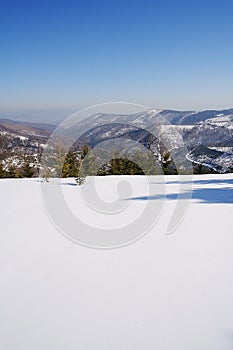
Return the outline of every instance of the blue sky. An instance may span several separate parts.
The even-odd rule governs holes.
[[[72,1],[1,0],[0,5],[0,113],[10,115],[15,113],[40,115],[40,110],[44,115],[76,109],[98,103],[112,101],[125,101],[143,104],[156,108],[193,109],[222,108],[233,107],[233,1],[148,1]]]

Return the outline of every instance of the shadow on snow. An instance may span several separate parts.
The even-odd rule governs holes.
[[[200,203],[219,204],[233,204],[233,187],[226,187],[226,185],[233,185],[233,179],[220,179],[218,180],[214,179],[212,180],[204,180],[192,181],[193,185],[225,185],[225,187],[215,188],[195,188],[191,190],[193,191],[181,193],[172,193],[164,195],[154,194],[156,195],[134,197],[132,198],[128,198],[128,200],[136,200],[140,201],[153,200],[160,200],[165,198],[169,200],[183,200],[191,198],[191,199],[196,200]],[[172,184],[191,183],[189,182],[170,181],[165,184]]]

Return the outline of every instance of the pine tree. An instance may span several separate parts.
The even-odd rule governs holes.
[[[62,177],[78,177],[79,168],[78,167],[77,159],[75,153],[70,150],[69,150],[65,158],[65,159],[62,170]]]
[[[11,178],[15,178],[19,177],[19,172],[17,170],[16,166],[12,165],[11,164],[8,168],[8,170],[6,172],[6,177]]]
[[[35,173],[35,169],[32,167],[30,165],[28,161],[26,161],[23,165],[22,169],[21,167],[20,175],[23,177],[27,178],[31,178],[33,177]]]
[[[5,178],[6,176],[6,171],[4,170],[2,162],[0,162],[0,178]]]
[[[60,140],[59,142],[55,144],[54,149],[52,156],[53,159],[51,159],[53,164],[53,167],[55,171],[55,173],[54,175],[58,177],[62,177],[62,173],[63,167],[65,161],[66,155],[65,147],[63,143]]]
[[[89,147],[86,143],[83,147],[82,152],[81,158],[83,158],[81,159],[85,158],[86,154],[87,155],[89,151]]]
[[[172,160],[170,152],[166,151],[164,151],[162,155],[162,168],[165,175],[168,175],[177,174],[177,171],[176,166],[173,160]],[[179,173],[183,172],[182,171],[182,169],[180,165]]]
[[[156,162],[152,153],[153,152],[142,150],[136,150],[132,156],[132,159],[135,164],[136,164],[139,171],[137,171],[137,175],[144,175],[142,174],[149,175],[154,175],[158,173],[158,166]]]
[[[90,153],[89,154],[90,151],[88,145],[84,145],[80,156],[78,167],[78,175],[76,178],[76,182],[80,185],[84,183],[87,176],[92,176],[97,175],[99,167],[97,157]]]

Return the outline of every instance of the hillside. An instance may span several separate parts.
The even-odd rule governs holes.
[[[139,113],[123,115],[99,113],[83,120],[73,127],[71,131],[62,128],[63,141],[69,140],[69,132],[72,132],[72,136],[81,135],[72,146],[74,152],[79,151],[85,143],[94,148],[99,143],[114,139],[129,139],[140,143],[147,147],[152,151],[156,159],[162,159],[164,151],[169,152],[179,147],[184,143],[187,148],[187,159],[193,164],[195,172],[216,172],[223,173],[232,172],[233,168],[233,109],[218,111],[205,111],[197,112],[191,111],[147,110]],[[0,157],[6,170],[13,166],[22,167],[22,163],[26,160],[34,170],[36,177],[40,168],[40,157],[47,142],[50,136],[55,129],[55,126],[43,123],[19,122],[6,119],[0,119]],[[156,129],[156,136],[151,143],[149,140]],[[213,150],[216,150],[215,157],[209,157]]]

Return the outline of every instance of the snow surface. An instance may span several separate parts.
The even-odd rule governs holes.
[[[41,184],[38,179],[0,180],[1,202],[0,267],[0,348],[6,350],[140,350],[229,350],[233,348],[233,226],[232,218],[233,200],[233,174],[227,175],[206,175],[193,177],[193,197],[188,211],[182,223],[172,235],[166,235],[166,227],[175,205],[179,178],[175,176],[166,177],[167,198],[163,213],[155,227],[146,235],[135,243],[122,248],[111,250],[97,250],[83,247],[74,243],[58,232],[52,224],[43,208],[40,191]],[[126,179],[134,187],[132,206],[135,206],[135,216],[147,200],[152,200],[157,204],[156,193],[148,199],[144,196],[146,189],[143,178],[134,176]],[[71,201],[72,210],[82,205],[82,212],[85,212],[85,204],[81,202],[80,188],[72,185],[72,180],[63,180],[63,190],[67,199]],[[107,201],[116,196],[115,185],[119,177],[100,177],[97,182],[97,189]]]

